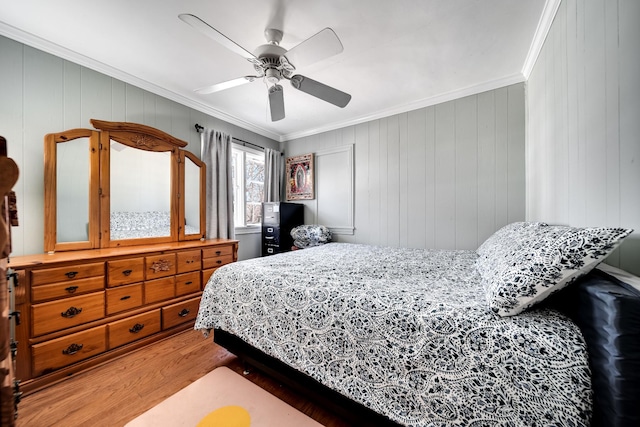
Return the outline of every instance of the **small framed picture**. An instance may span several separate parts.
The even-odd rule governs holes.
[[[307,200],[314,199],[314,158],[312,153],[303,155],[286,158],[286,200]]]

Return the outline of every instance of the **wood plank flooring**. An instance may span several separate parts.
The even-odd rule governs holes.
[[[151,345],[69,378],[59,383],[24,397],[18,408],[18,416],[16,427],[74,426],[113,427],[121,426],[217,367],[226,366],[241,374],[244,366],[235,356],[216,344],[210,339],[204,339],[201,332],[190,330]],[[246,377],[282,400],[324,425],[332,427],[347,427],[347,423],[254,369]]]

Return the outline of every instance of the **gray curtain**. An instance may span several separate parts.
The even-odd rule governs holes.
[[[284,171],[284,166],[282,156],[280,152],[274,149],[264,148],[265,158],[265,166],[264,189],[264,202],[279,202],[282,192],[282,187]]]
[[[212,129],[205,129],[201,135],[201,159],[205,162],[207,169],[207,186],[206,197],[207,211],[206,232],[207,238],[227,238],[231,239],[235,238],[234,226],[232,172],[231,163],[231,136]]]

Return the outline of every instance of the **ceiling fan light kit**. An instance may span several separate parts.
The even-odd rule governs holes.
[[[268,98],[272,122],[285,119],[283,87],[279,83],[282,79],[289,80],[294,88],[343,109],[350,101],[351,95],[302,75],[293,74],[296,70],[296,65],[302,67],[342,52],[343,48],[342,44],[333,30],[326,28],[315,34],[288,51],[279,45],[283,37],[283,32],[277,29],[269,28],[264,31],[267,43],[257,47],[253,54],[242,47],[196,16],[191,14],[180,14],[178,18],[231,51],[247,59],[253,66],[257,74],[253,76],[246,76],[194,90],[201,94],[208,94],[231,88],[260,79],[264,80],[268,86]]]

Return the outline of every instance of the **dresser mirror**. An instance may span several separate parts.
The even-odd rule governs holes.
[[[198,238],[205,233],[206,227],[206,220],[205,216],[199,214],[200,207],[206,205],[206,168],[201,166],[204,164],[192,153],[187,151],[182,151],[181,165],[183,164],[181,181],[184,182],[184,203],[180,205],[181,210],[179,215],[180,221],[184,226],[179,228],[180,232],[180,240],[186,240],[194,238]]]
[[[138,238],[171,237],[170,217],[172,196],[171,191],[171,173],[172,153],[148,151],[131,147],[115,141],[110,141],[110,237],[111,241]]]
[[[88,227],[89,221],[89,213],[90,177],[91,167],[89,156],[90,138],[79,138],[56,146],[56,180],[58,191],[56,198],[57,211],[56,216],[57,237],[59,242],[70,243],[68,242],[89,241],[89,235]]]
[[[92,119],[91,123],[96,129],[75,129],[45,136],[45,252],[126,246],[200,239],[205,238],[205,223],[206,167],[194,154],[182,149],[188,144],[157,129],[134,123],[101,121]]]

